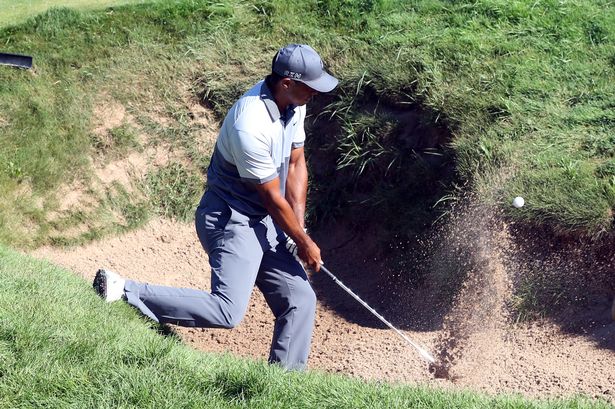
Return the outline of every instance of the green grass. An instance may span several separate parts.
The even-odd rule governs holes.
[[[210,408],[233,407],[270,408],[587,408],[608,408],[606,403],[580,397],[566,400],[534,401],[514,396],[488,396],[467,392],[448,392],[440,389],[368,383],[345,377],[312,372],[288,372],[260,361],[239,360],[229,356],[200,353],[185,346],[175,336],[161,335],[161,328],[148,321],[124,303],[106,304],[94,293],[89,284],[75,275],[43,261],[33,259],[0,246],[0,408],[52,407],[57,408],[141,408],[152,407]]]
[[[104,7],[115,6],[126,4],[143,3],[149,2],[145,0],[49,0],[3,0],[0,4],[0,27],[10,25],[15,25],[23,22],[27,19],[48,10],[49,8],[61,6],[66,7],[71,7],[83,9],[99,9]]]
[[[152,200],[160,215],[170,217],[175,217],[180,220],[185,221],[193,220],[195,210],[194,203],[197,203],[204,190],[202,178],[198,177],[190,173],[181,163],[173,163],[148,174],[145,179],[145,189],[148,195]]]
[[[106,234],[112,234],[138,224],[126,222],[122,216],[127,212],[147,213],[138,217],[141,221],[160,210],[155,207],[144,208],[140,190],[127,200],[124,194],[111,187],[94,198],[101,203],[86,211],[79,208],[62,215],[60,222],[47,217],[57,211],[62,197],[57,197],[58,187],[82,181],[86,185],[91,181],[89,156],[101,163],[124,157],[131,151],[139,150],[165,142],[183,148],[192,164],[191,175],[201,177],[200,170],[207,166],[209,153],[197,138],[203,127],[187,120],[191,113],[187,102],[198,103],[198,98],[188,90],[195,67],[188,58],[178,64],[160,64],[182,52],[170,36],[163,42],[159,37],[169,36],[159,20],[174,9],[172,4],[165,7],[141,6],[141,12],[135,16],[128,8],[113,14],[84,14],[68,9],[53,9],[28,23],[30,29],[10,28],[3,31],[12,44],[30,44],[21,51],[35,55],[35,67],[33,71],[0,70],[2,101],[0,105],[0,124],[5,132],[1,132],[0,167],[0,189],[5,199],[0,207],[0,241],[19,246],[34,246],[46,243],[77,243]],[[94,115],[94,110],[114,101],[124,106],[133,119],[131,123],[124,122],[101,135],[94,132],[95,123],[101,119]],[[67,237],[67,229],[73,229],[78,221],[93,231],[76,237]],[[168,125],[163,127],[151,121],[153,114],[166,118]],[[147,146],[140,146],[138,134],[148,134]],[[172,214],[162,208],[161,213],[183,219],[186,213]],[[184,14],[174,17],[179,21],[195,9],[188,7]],[[125,24],[134,28],[128,38],[128,30],[116,29]],[[167,202],[176,198],[155,197],[155,202]],[[197,205],[191,196],[192,202],[186,202],[176,209]],[[143,181],[135,181],[135,185],[143,185]],[[180,78],[188,83],[181,86]]]
[[[375,0],[371,1],[313,0],[290,6],[286,2],[169,0],[145,5],[115,7],[113,12],[52,9],[22,25],[0,30],[4,50],[34,54],[35,68],[32,72],[0,68],[0,192],[5,199],[0,208],[1,242],[28,247],[48,242],[55,231],[45,216],[55,211],[57,188],[88,171],[89,157],[102,147],[109,157],[120,156],[135,146],[134,135],[146,132],[154,143],[170,143],[187,151],[195,177],[206,168],[208,154],[200,148],[199,125],[192,123],[189,102],[208,104],[220,119],[237,96],[268,71],[271,56],[281,44],[296,41],[312,43],[342,82],[333,96],[319,99],[310,111],[309,127],[317,131],[308,140],[308,152],[313,162],[310,213],[314,223],[345,216],[361,223],[378,210],[396,217],[383,222],[398,234],[410,234],[427,227],[437,215],[432,206],[460,186],[479,192],[481,199],[504,207],[509,217],[532,224],[545,224],[563,232],[597,235],[612,231],[615,204],[614,141],[615,8],[607,1],[545,2],[485,0],[472,2]],[[107,99],[121,103],[133,119],[102,141],[93,132],[93,111]],[[415,148],[403,138],[410,125],[404,115],[413,109],[420,113],[419,131],[430,137],[449,135],[429,149]],[[517,211],[508,204],[517,195],[525,197],[527,206]],[[164,127],[151,121],[152,114],[163,115],[169,122]]]

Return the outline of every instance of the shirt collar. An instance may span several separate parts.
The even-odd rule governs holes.
[[[281,118],[286,121],[290,119],[294,115],[296,106],[292,105],[288,106],[284,115],[281,114],[277,105],[275,101],[272,93],[265,80],[262,84],[260,90],[260,97],[263,102],[264,103],[273,123]]]

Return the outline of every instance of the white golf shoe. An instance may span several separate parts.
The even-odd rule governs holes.
[[[124,297],[125,293],[124,288],[126,280],[116,273],[108,270],[100,269],[97,272],[93,282],[93,287],[97,294],[108,302],[112,302],[120,300]]]

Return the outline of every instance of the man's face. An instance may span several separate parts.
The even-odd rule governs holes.
[[[287,89],[288,93],[289,100],[293,105],[300,106],[304,105],[310,101],[313,96],[319,94],[319,92],[298,81],[291,80]]]

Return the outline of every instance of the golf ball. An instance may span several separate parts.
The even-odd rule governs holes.
[[[515,208],[519,208],[523,207],[525,202],[523,198],[521,197],[515,197],[513,200],[512,204]]]

